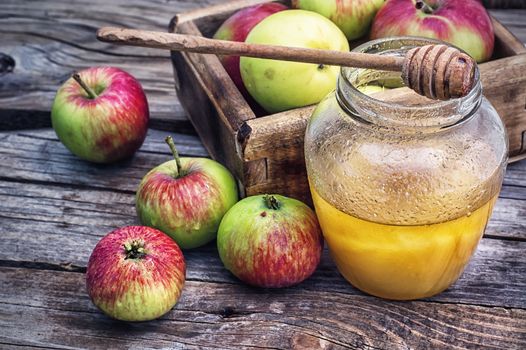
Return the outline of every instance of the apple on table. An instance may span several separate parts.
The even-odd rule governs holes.
[[[253,286],[268,288],[275,288],[288,287],[299,283],[312,275],[320,261],[323,248],[323,238],[317,218],[313,210],[298,200],[279,195],[258,195],[245,198],[232,207],[225,215],[219,228],[217,240],[217,245],[220,257],[225,267],[241,280]]]
[[[86,274],[86,285],[88,293],[94,304],[108,316],[125,321],[145,321],[157,318],[169,311],[177,302],[181,294],[185,281],[186,267],[183,255],[176,243],[169,237],[160,231],[149,227],[141,226],[128,226],[111,231],[97,243],[89,259]]]
[[[98,163],[109,163],[130,157],[140,148],[146,136],[149,118],[149,111],[147,99],[139,82],[127,72],[114,67],[92,67],[76,73],[59,88],[52,106],[51,116],[52,126],[61,142],[74,154],[83,159]]]
[[[136,209],[140,222],[144,225],[159,229],[174,239],[181,248],[186,249],[199,247],[215,239],[220,222],[224,215],[238,200],[237,185],[231,173],[219,163],[211,159],[205,158],[187,158],[179,156],[171,137],[167,137],[166,140],[172,151],[175,160],[168,161],[152,169],[143,177],[136,194]]]

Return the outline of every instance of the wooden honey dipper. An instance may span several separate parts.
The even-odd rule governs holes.
[[[100,41],[127,45],[207,54],[232,55],[330,65],[383,70],[390,71],[401,71],[405,84],[419,94],[433,99],[446,100],[467,95],[473,86],[475,79],[475,70],[476,64],[471,57],[455,48],[444,45],[428,45],[411,49],[404,57],[372,54],[269,45],[251,44],[239,42],[210,39],[204,37],[160,32],[137,30],[124,28],[105,27],[98,29],[97,36]]]

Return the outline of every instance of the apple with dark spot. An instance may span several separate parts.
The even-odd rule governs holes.
[[[140,184],[136,194],[136,210],[141,224],[159,229],[174,239],[181,248],[186,249],[199,247],[215,239],[220,222],[224,215],[238,200],[237,185],[232,175],[226,168],[216,161],[206,158],[180,158],[171,137],[167,137],[166,141],[169,145],[174,156],[174,160],[168,161],[154,168],[145,175]]]
[[[149,114],[147,99],[139,82],[132,76],[123,70],[112,67],[92,67],[75,74],[61,86],[57,93],[52,107],[51,116],[52,125],[60,141],[74,154],[83,159],[98,163],[109,163],[131,157],[141,146],[146,136],[148,126]]]
[[[340,71],[340,67],[327,65],[264,59],[248,57],[241,57],[240,62],[241,75],[246,88],[254,99],[269,113],[276,113],[291,109],[318,103],[330,92],[334,90]],[[302,10],[285,10],[271,15],[264,19],[251,30],[245,42],[251,44],[275,45],[328,50],[349,51],[349,44],[344,34],[333,22],[321,15],[314,12]]]
[[[494,46],[494,33],[491,20],[486,10],[479,0],[388,0],[379,11],[374,19],[371,31],[371,39],[396,36],[418,36],[439,39],[452,44],[463,50],[473,57],[478,62],[484,62],[491,57]]]
[[[176,243],[169,237],[160,231],[149,227],[141,226],[129,226],[114,230],[101,239],[93,250],[88,262],[86,274],[86,285],[88,293],[94,304],[107,315],[116,319],[126,321],[145,321],[157,318],[168,312],[177,302],[181,294],[185,281],[186,267],[183,255]]]
[[[226,268],[241,280],[252,286],[268,288],[278,288],[296,285],[312,275],[320,261],[323,247],[323,238],[316,215],[308,206],[297,200],[278,195],[258,195],[243,199],[231,208],[224,217],[219,228],[217,239],[217,245],[220,257]]]
[[[235,13],[222,24],[214,35],[214,39],[233,41],[244,42],[252,28],[268,16],[277,12],[288,9],[285,5],[278,3],[265,3],[249,7],[241,10]],[[226,55],[224,56],[218,56],[225,69],[237,87],[245,98],[251,103],[255,103],[245,87],[241,77],[240,68],[240,56]]]

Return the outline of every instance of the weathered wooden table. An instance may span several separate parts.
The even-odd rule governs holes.
[[[419,348],[473,348],[526,349],[526,160],[509,166],[501,195],[478,251],[461,279],[447,291],[433,298],[411,302],[391,302],[364,295],[345,282],[326,253],[318,270],[312,278],[295,288],[272,291],[247,287],[234,278],[222,267],[213,244],[185,253],[187,261],[187,281],[181,300],[171,312],[154,322],[132,324],[113,321],[99,312],[89,300],[84,287],[84,271],[89,254],[100,237],[116,227],[137,223],[134,206],[134,191],[145,171],[171,158],[162,138],[168,134],[173,135],[181,152],[189,156],[207,156],[178,102],[173,89],[172,67],[167,53],[150,50],[106,45],[95,40],[95,29],[103,25],[118,25],[165,30],[173,13],[219,1],[165,0],[150,1],[130,0],[52,0],[44,1],[2,0],[0,7],[0,52],[12,56],[17,64],[14,71],[0,76],[0,348],[237,348]],[[132,160],[112,166],[92,165],[75,158],[60,144],[50,127],[49,110],[56,88],[75,70],[92,65],[113,65],[128,70],[144,84],[151,104],[152,127],[143,147]],[[526,10],[501,10],[491,12],[526,43]]]

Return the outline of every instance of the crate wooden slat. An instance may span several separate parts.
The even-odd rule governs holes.
[[[306,175],[303,150],[303,138],[306,125],[314,106],[300,108],[257,118],[222,66],[217,56],[188,53],[171,52],[176,78],[176,91],[203,143],[212,157],[226,165],[236,176],[244,195],[264,193],[279,193],[310,202],[310,197]],[[510,142],[510,157],[512,161],[526,157],[526,73],[526,47],[497,20],[492,19],[495,31],[496,43],[493,60],[480,65],[484,93],[496,108],[506,124]],[[222,22],[233,13],[242,8],[271,1],[267,0],[238,0],[179,15],[172,20],[169,30],[173,32],[196,35],[211,36]]]

